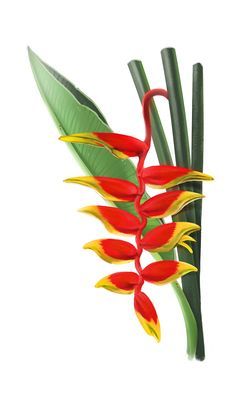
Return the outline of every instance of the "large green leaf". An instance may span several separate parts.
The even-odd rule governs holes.
[[[63,135],[69,135],[73,133],[92,132],[112,132],[111,128],[107,124],[105,118],[94,102],[78,89],[70,82],[51,67],[45,63],[29,48],[29,57],[33,73],[40,92],[56,124]],[[74,152],[76,157],[86,172],[94,176],[105,176],[122,178],[133,182],[137,184],[136,170],[134,165],[131,160],[122,160],[118,159],[105,149],[81,144],[70,144]],[[116,202],[115,205],[136,215],[136,212],[133,203],[128,203]],[[162,221],[157,219],[149,219],[145,232],[162,223]],[[160,254],[155,253],[155,259],[170,258],[174,254],[170,253],[163,254],[161,258]],[[143,200],[149,198],[146,193]]]

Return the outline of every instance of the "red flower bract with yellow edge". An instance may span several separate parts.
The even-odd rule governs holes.
[[[80,177],[69,178],[63,181],[69,183],[73,183],[83,185],[90,187],[94,189],[98,192],[106,199],[112,201],[134,201],[135,198],[138,192],[138,189],[136,185],[126,180],[119,179],[115,178],[103,177],[99,176],[95,177],[91,176],[82,176]]]
[[[109,232],[117,234],[136,235],[140,226],[140,221],[137,217],[130,213],[126,211],[119,208],[104,206],[87,206],[79,209],[78,211],[90,214],[101,220],[106,228]]]
[[[151,301],[146,294],[141,291],[140,291],[135,294],[134,299],[134,308],[137,316],[142,326],[146,332],[148,334],[152,336],[159,342],[161,338],[161,333],[159,320],[154,306]]]
[[[122,294],[129,294],[133,292],[139,281],[139,276],[137,273],[133,272],[118,272],[109,275],[103,278],[96,283],[95,287],[98,288],[102,287],[110,291]]]
[[[98,256],[104,260],[109,263],[118,264],[130,262],[134,260],[137,255],[137,249],[130,243],[122,240],[114,239],[99,239],[87,243],[82,247],[85,249],[90,249],[96,252]]]
[[[107,148],[113,154],[118,158],[126,159],[130,157],[140,156],[144,152],[146,148],[146,144],[142,141],[134,137],[122,134],[106,132],[94,132],[90,133],[84,133],[74,134],[66,136],[61,136],[59,139],[63,141],[77,143],[85,143],[91,145],[103,147]]]
[[[144,216],[151,217],[162,218],[177,214],[181,210],[188,204],[204,197],[202,194],[197,193],[188,191],[178,190],[173,190],[175,191],[170,191],[162,193],[153,197],[149,199],[141,205],[142,212]]]
[[[142,177],[143,176],[144,183],[154,188],[167,189],[186,182],[193,181],[200,181],[213,180],[213,177],[203,173],[190,169],[178,166],[162,165],[158,166],[152,166],[143,169]]]

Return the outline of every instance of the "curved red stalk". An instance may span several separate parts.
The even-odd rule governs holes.
[[[138,190],[138,194],[134,201],[134,205],[137,212],[141,220],[140,228],[137,233],[135,238],[137,247],[137,255],[135,259],[135,267],[139,275],[139,284],[134,291],[140,292],[144,281],[141,274],[142,269],[141,265],[140,260],[143,250],[141,244],[141,237],[143,229],[146,227],[147,222],[147,218],[143,215],[140,202],[145,192],[145,184],[142,178],[142,173],[146,157],[149,150],[150,149],[152,132],[150,114],[149,108],[151,99],[155,96],[162,96],[168,99],[168,93],[166,90],[157,88],[159,89],[154,89],[147,91],[143,97],[142,104],[143,114],[145,125],[145,129],[146,135],[144,141],[146,145],[146,148],[140,156],[137,167]]]

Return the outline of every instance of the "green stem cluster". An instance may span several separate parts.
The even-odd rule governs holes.
[[[176,165],[191,168],[202,171],[203,163],[203,72],[202,67],[199,63],[193,66],[192,131],[192,153],[190,157],[189,141],[183,96],[176,54],[174,48],[166,48],[161,51],[167,88],[169,95],[169,103],[175,152]],[[186,299],[178,283],[172,284],[182,309],[185,321],[187,336],[187,350],[189,357],[193,357],[195,353],[196,359],[203,360],[205,356],[201,310],[200,288],[200,261],[201,239],[199,233],[196,237],[197,242],[193,247],[193,255],[189,254],[183,247],[178,247],[178,251],[179,259],[197,266],[199,270],[197,274],[190,273],[182,278],[182,286]],[[154,102],[152,102],[151,111],[152,128],[153,132],[152,136],[158,159],[160,164],[165,164],[172,165],[173,162],[160,118]],[[133,60],[128,65],[140,99],[141,101],[143,96],[150,88],[142,63],[138,60]],[[190,221],[201,225],[201,219],[202,201],[197,201],[190,208],[189,206],[173,218],[176,221]],[[191,190],[197,192],[202,192],[200,181],[191,185]],[[180,189],[185,189],[186,186],[182,185]],[[165,259],[165,255],[161,256]]]

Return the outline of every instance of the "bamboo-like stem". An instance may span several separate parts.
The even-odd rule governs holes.
[[[193,169],[203,172],[204,141],[204,112],[203,89],[203,69],[202,64],[198,63],[193,66],[192,95],[192,160],[191,165]],[[196,265],[199,271],[198,278],[199,292],[200,290],[200,272],[201,250],[201,230],[196,234],[197,246],[198,244],[197,251],[195,257]],[[205,356],[204,339],[202,335],[202,330],[200,330],[196,353],[197,358],[203,360]],[[201,226],[202,210],[202,201],[200,200],[194,203],[195,211],[195,219],[197,224]],[[202,182],[193,182],[192,187],[194,192],[202,193]],[[198,300],[201,301],[201,298]]]
[[[197,336],[197,327],[196,320],[189,303],[181,287],[175,281],[172,285],[180,305],[184,317],[187,339],[187,351],[189,358],[193,358],[196,350]],[[157,142],[155,147],[160,164],[168,164],[172,166],[173,162],[168,145],[161,122],[157,109],[154,102],[151,103],[151,115],[152,135],[153,141],[156,137]],[[140,99],[142,101],[144,95],[150,88],[148,80],[146,76],[144,68],[141,61],[137,60],[131,60],[128,64],[132,77]],[[184,262],[185,260],[184,256],[188,254],[183,248],[181,256],[184,255],[182,259]],[[195,300],[195,299],[191,297],[191,293],[188,293],[188,296],[191,300],[192,306]],[[162,254],[164,260],[166,255]],[[194,309],[197,309],[197,305],[195,305]],[[160,142],[164,140],[164,144]]]
[[[176,164],[182,166],[190,168],[191,166],[186,117],[181,84],[177,60],[175,50],[174,48],[164,48],[161,53],[167,87],[169,94],[169,101],[173,134],[175,148]],[[196,353],[196,357],[200,360],[203,360],[204,356],[204,346],[200,297],[199,272],[196,274],[190,274],[182,278],[182,283],[183,289],[186,295],[196,319],[198,328],[198,348],[201,348],[202,355]],[[177,220],[181,219],[195,222],[196,219],[194,207],[191,207],[178,214]],[[178,250],[179,258],[195,265],[196,261],[181,248],[179,246]],[[195,252],[194,256],[196,256],[196,245],[193,249]],[[186,189],[182,185],[181,188]]]

